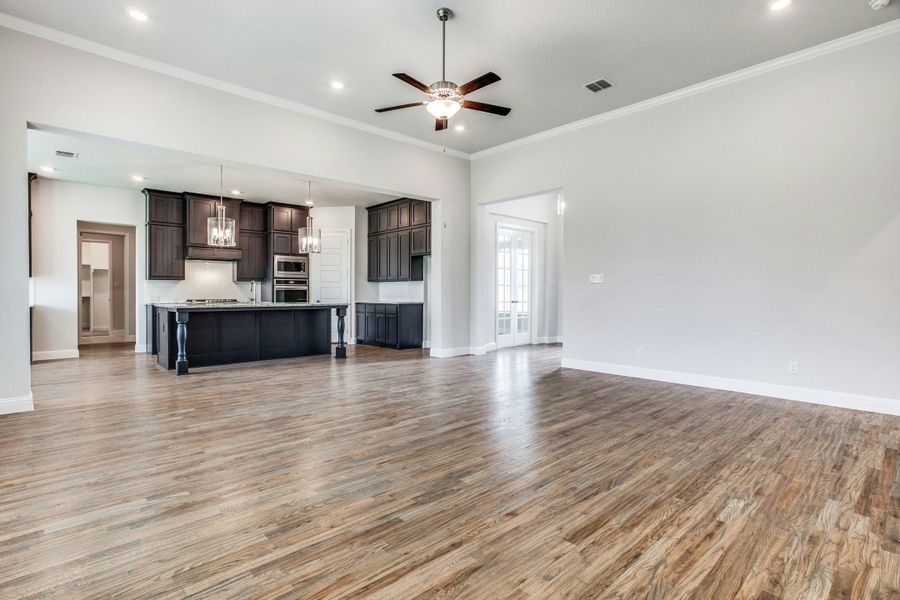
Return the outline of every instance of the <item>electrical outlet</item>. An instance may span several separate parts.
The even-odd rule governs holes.
[[[788,364],[788,370],[789,374],[795,375],[798,374],[799,370],[799,365],[798,361],[789,361]]]
[[[602,273],[593,273],[589,275],[589,283],[596,284],[600,284],[605,282],[605,275]]]
[[[644,357],[645,355],[645,348],[642,346],[638,346],[636,350],[636,353],[638,357]]]

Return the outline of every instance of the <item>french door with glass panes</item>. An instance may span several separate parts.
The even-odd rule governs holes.
[[[528,231],[501,227],[497,228],[496,255],[496,331],[498,348],[532,343],[532,276],[532,234]]]

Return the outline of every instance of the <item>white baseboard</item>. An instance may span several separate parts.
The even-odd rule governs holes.
[[[671,371],[569,358],[563,358],[561,366],[567,368],[609,374],[730,391],[810,403],[900,416],[900,400],[795,386]]]
[[[151,349],[150,345],[142,345],[136,344],[135,347],[135,353],[149,353]]]
[[[478,354],[469,347],[460,347],[458,348],[432,348],[430,352],[430,356],[436,358],[447,358],[473,354]]]
[[[553,344],[562,343],[562,336],[552,336],[550,337],[536,337],[534,344]]]
[[[430,340],[423,340],[422,347],[427,349],[431,347],[431,343]]]
[[[79,356],[79,349],[69,349],[67,350],[41,351],[32,352],[32,361],[37,362],[51,360],[78,358]]]
[[[28,396],[0,399],[0,414],[10,414],[22,412],[28,412],[33,411],[33,399],[31,393]]]

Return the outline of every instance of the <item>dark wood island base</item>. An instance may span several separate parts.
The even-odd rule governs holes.
[[[335,351],[335,358],[347,358],[344,339],[347,305],[337,305],[274,303],[247,303],[211,305],[168,304],[152,305],[154,319],[152,348],[156,350],[158,364],[167,369],[174,369],[177,375],[189,374],[189,368],[233,363],[330,354],[331,350],[331,311],[336,310],[338,339]]]

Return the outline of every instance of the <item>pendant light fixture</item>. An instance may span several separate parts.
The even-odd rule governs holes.
[[[321,253],[321,234],[320,230],[314,229],[312,216],[307,216],[306,221],[306,227],[300,228],[298,232],[300,240],[300,253],[304,254],[311,253]],[[311,206],[312,202],[311,197],[311,181],[308,181],[308,195],[307,206]]]
[[[236,237],[235,233],[236,227],[234,218],[225,217],[223,174],[223,166],[220,164],[220,197],[218,205],[216,207],[216,216],[209,217],[207,221],[208,245],[223,248],[236,246]]]

